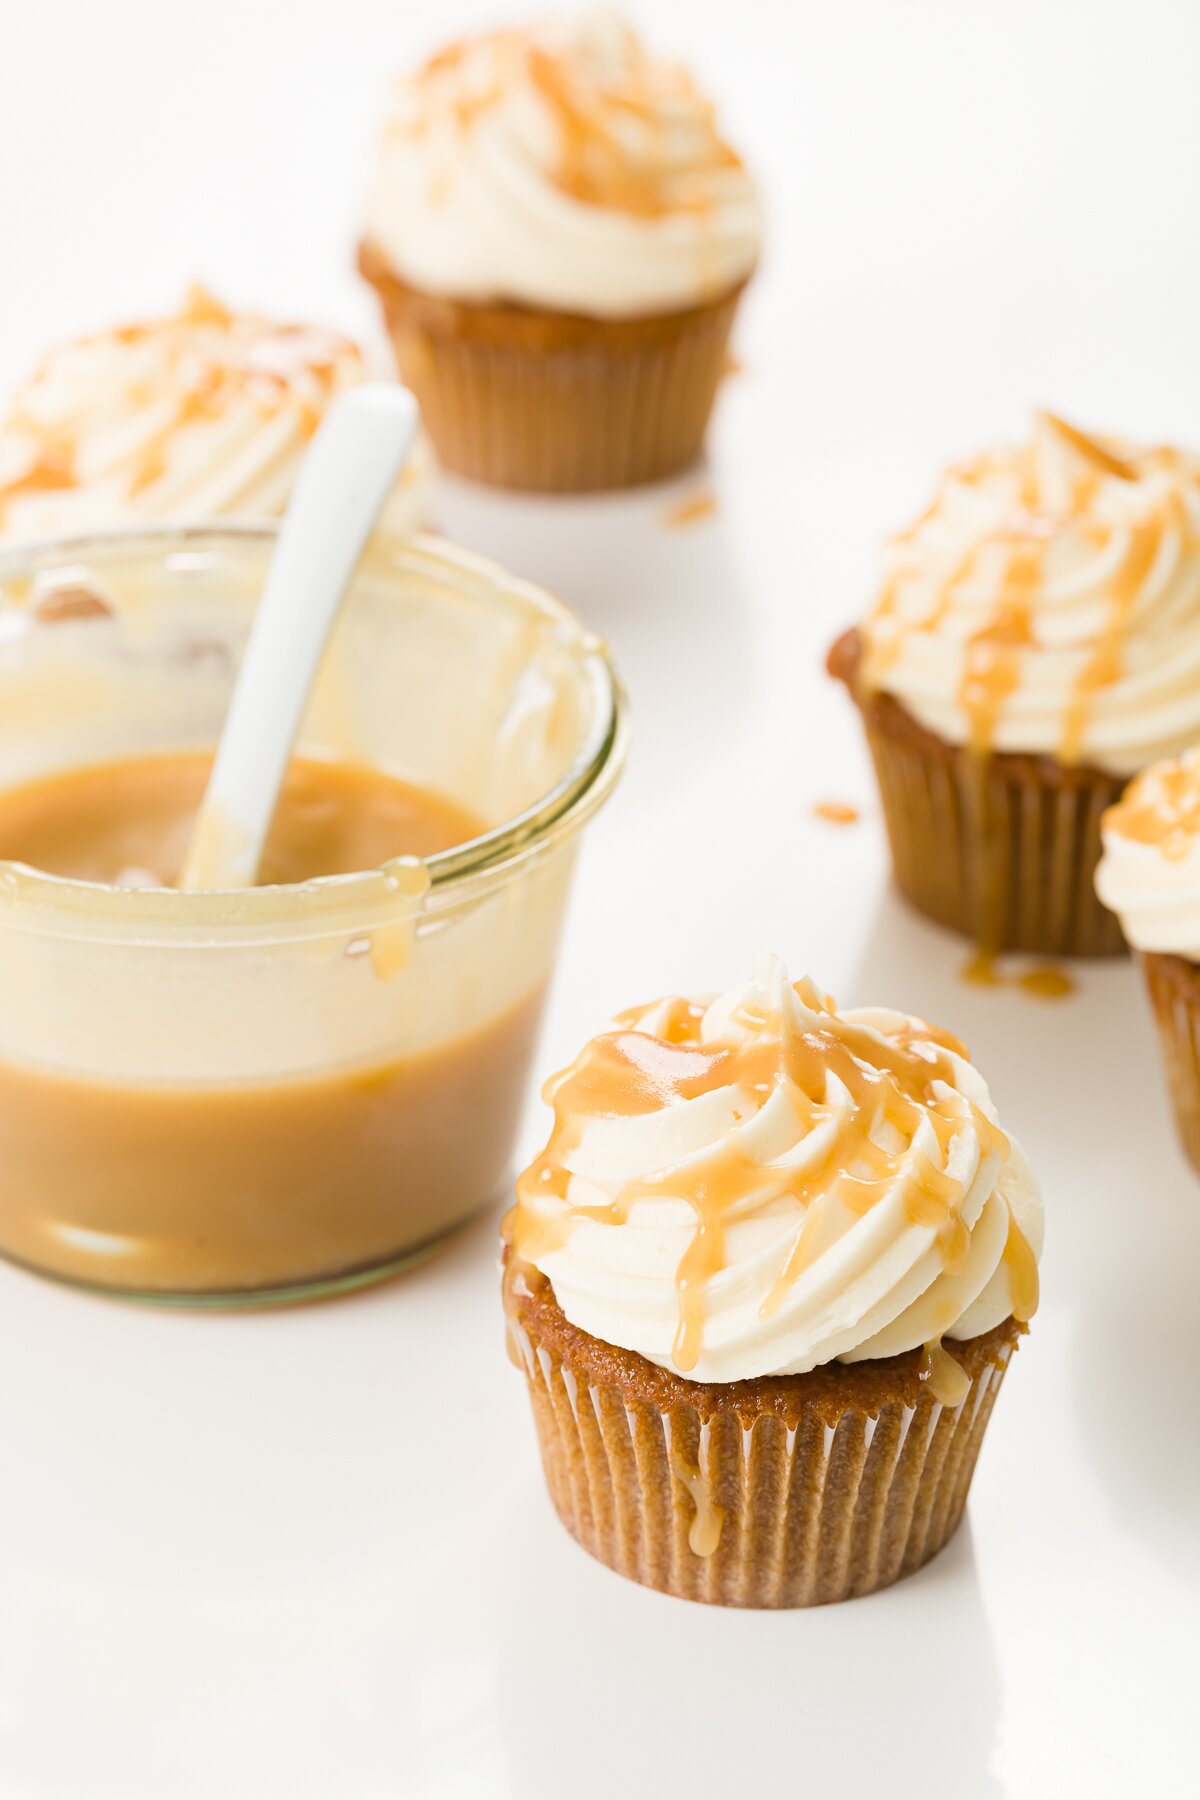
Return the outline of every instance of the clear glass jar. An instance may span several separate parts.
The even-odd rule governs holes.
[[[550,596],[435,538],[375,542],[359,566],[297,748],[372,762],[451,798],[485,821],[485,833],[448,852],[294,886],[215,893],[123,889],[59,878],[0,861],[0,1254],[61,1279],[141,1298],[224,1304],[296,1297],[371,1280],[423,1254],[493,1196],[508,1166],[582,827],[610,792],[623,761],[627,732],[621,688],[601,644]],[[103,535],[0,556],[0,788],[95,762],[215,744],[274,541],[269,528],[223,526]]]

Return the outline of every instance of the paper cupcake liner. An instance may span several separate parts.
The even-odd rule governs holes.
[[[1142,958],[1145,979],[1159,1029],[1168,1084],[1180,1139],[1193,1166],[1200,1172],[1200,967],[1186,958],[1173,955],[1147,953]]]
[[[945,1545],[960,1522],[987,1421],[1021,1328],[1011,1320],[985,1335],[951,1347],[971,1381],[966,1397],[955,1409],[940,1406],[921,1377],[922,1353],[791,1377],[715,1386],[688,1382],[572,1329],[550,1295],[509,1306],[510,1347],[527,1378],[549,1494],[564,1525],[590,1554],[620,1574],[675,1597],[753,1608],[801,1607],[866,1595],[921,1567]]]
[[[362,248],[360,267],[379,295],[401,377],[414,393],[440,461],[447,469],[493,485],[536,491],[579,492],[630,486],[665,478],[697,457],[726,364],[728,339],[742,289],[687,311],[633,320],[602,320],[503,305],[473,305],[423,293],[395,279],[368,245]]]
[[[864,691],[858,680],[862,641],[854,631],[837,642],[829,657],[830,672],[845,682],[860,710],[876,772],[898,885],[905,897],[928,917],[973,939],[987,951],[1019,950],[1038,954],[1092,957],[1120,954],[1126,947],[1118,920],[1095,895],[1094,876],[1101,851],[1100,825],[1103,812],[1122,795],[1124,781],[1095,768],[1064,766],[1051,757],[997,753],[984,756],[947,742],[923,727],[890,695]]]

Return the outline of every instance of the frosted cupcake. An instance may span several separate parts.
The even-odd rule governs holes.
[[[417,395],[440,459],[452,470],[506,487],[581,491],[653,481],[687,464],[698,453],[726,361],[726,347],[738,300],[759,255],[760,217],[756,187],[715,127],[713,108],[680,67],[652,58],[621,20],[604,11],[578,25],[504,31],[455,43],[398,86],[377,156],[359,265],[379,294],[402,376]]]
[[[1044,412],[1026,445],[987,453],[948,472],[926,513],[888,547],[885,584],[866,622],[835,645],[829,663],[859,704],[878,775],[898,884],[922,912],[977,939],[985,948],[1100,956],[1123,948],[1119,925],[1094,892],[1101,817],[1136,771],[1200,738],[1200,458],[1167,448],[1145,448],[1092,438]]]
[[[1037,1302],[1042,1210],[1037,1184],[1017,1143],[1000,1129],[986,1085],[956,1041],[913,1017],[876,1009],[842,1013],[807,980],[793,987],[772,958],[753,983],[712,1002],[671,999],[624,1014],[545,1090],[556,1120],[547,1149],[523,1176],[506,1229],[505,1298],[513,1357],[526,1372],[550,1495],[565,1525],[595,1557],[644,1584],[685,1597],[741,1606],[801,1606],[866,1594],[921,1566],[946,1543],[960,1520],[987,1420],[1012,1353]]]
[[[284,511],[305,447],[335,396],[368,376],[363,354],[351,340],[313,326],[276,324],[253,315],[232,313],[197,287],[176,316],[101,332],[54,350],[16,395],[0,424],[0,541],[28,540],[164,519],[181,522],[238,516],[275,517]],[[385,512],[380,528],[402,532],[420,523],[427,497],[431,459],[425,450],[409,466]]]
[[[1166,1070],[1181,1139],[1192,1163],[1200,1172],[1200,748],[1194,748],[1178,760],[1154,765],[1131,784],[1120,803],[1106,812],[1102,829],[1104,852],[1096,875],[1100,899],[1118,915],[1127,938],[1140,957],[1161,1036]]]

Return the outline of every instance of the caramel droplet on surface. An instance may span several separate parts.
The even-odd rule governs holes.
[[[860,819],[859,810],[851,804],[835,801],[824,801],[814,804],[812,811],[814,816],[828,823],[843,826],[854,824]]]
[[[1010,975],[1001,970],[993,953],[980,949],[962,969],[962,979],[971,985],[1015,989],[1041,1001],[1057,1001],[1069,997],[1076,989],[1076,980],[1067,971],[1054,965],[1039,965]]]
[[[711,491],[703,491],[685,498],[668,509],[665,515],[665,521],[669,528],[676,529],[686,528],[714,517],[717,510],[717,498]]]
[[[1075,991],[1075,979],[1064,970],[1052,965],[1044,965],[1027,970],[1017,977],[1017,985],[1025,992],[1036,998],[1051,1001],[1066,998]]]

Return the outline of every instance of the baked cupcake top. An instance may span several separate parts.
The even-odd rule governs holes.
[[[1139,950],[1183,956],[1200,962],[1200,747],[1194,747],[1177,760],[1154,764],[1132,782],[1119,803],[1106,811],[1102,826],[1103,854],[1096,875],[1097,892],[1105,904],[1119,916],[1126,937]]]
[[[768,958],[752,983],[710,1002],[671,998],[623,1014],[544,1090],[556,1120],[547,1149],[521,1177],[511,1226],[513,1255],[545,1275],[567,1320],[594,1336],[698,1380],[720,1382],[805,1372],[823,1363],[891,1356],[941,1339],[976,1337],[1012,1315],[1024,1321],[1036,1308],[1043,1223],[1039,1189],[1022,1150],[999,1128],[987,1087],[959,1043],[917,1019],[877,1008],[842,1013],[807,980],[792,986],[777,959]]]
[[[367,215],[367,241],[397,277],[418,289],[466,301],[513,302],[540,309],[604,317],[634,317],[683,309],[731,291],[749,275],[758,257],[761,227],[756,187],[715,127],[713,107],[679,66],[652,58],[621,19],[605,9],[576,24],[506,31],[456,42],[398,85],[377,156]]]
[[[1128,775],[1200,738],[1200,457],[1167,448],[1148,448],[1087,436],[1049,413],[1040,413],[1024,446],[991,451],[949,470],[927,511],[888,546],[884,586],[864,628],[863,684],[891,694],[922,724],[950,742],[990,750],[1041,754]]]
[[[0,420],[0,541],[29,540],[157,519],[190,520],[232,516],[276,516],[284,510],[305,447],[336,393],[367,378],[359,346],[335,333],[305,325],[279,325],[249,314],[232,314],[204,290],[195,287],[174,317],[111,329],[51,351]],[[420,519],[428,477],[427,451],[408,468],[385,515],[385,528],[410,530]]]

